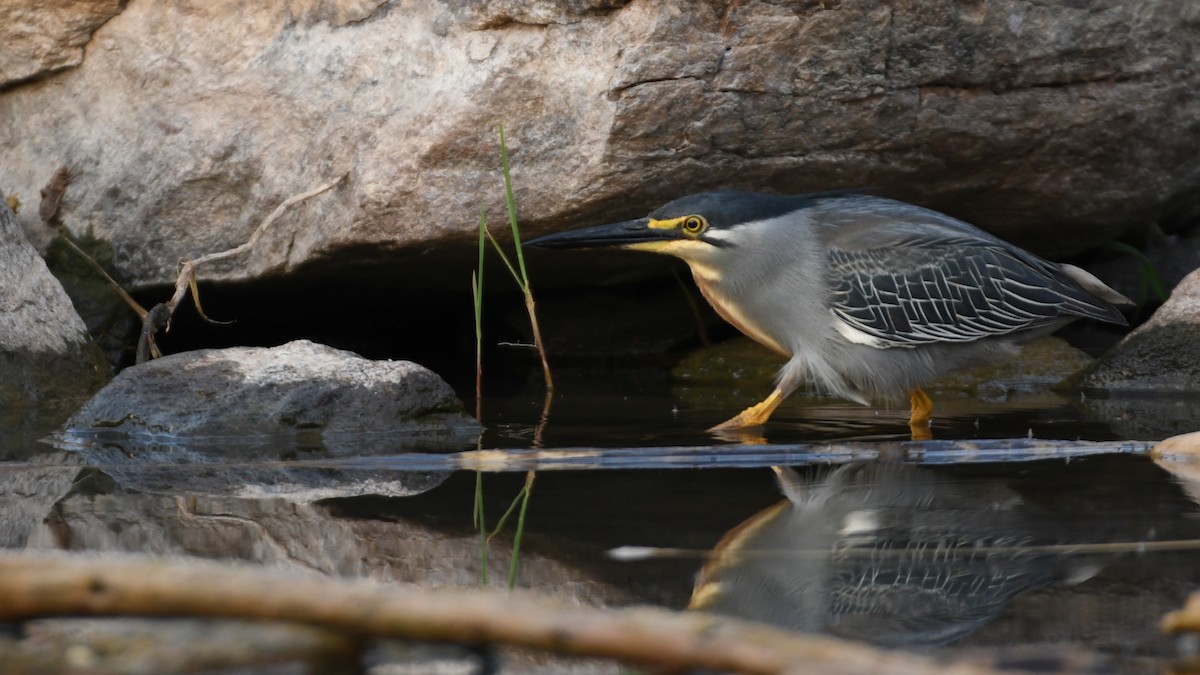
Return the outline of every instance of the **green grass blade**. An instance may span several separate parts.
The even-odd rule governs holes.
[[[525,296],[525,302],[529,316],[535,344],[542,364],[547,391],[552,392],[554,387],[550,369],[536,316],[534,299],[523,254],[510,172],[510,165],[503,125],[498,125],[502,159],[502,169],[505,187],[506,205],[512,231],[519,271],[519,276],[500,248],[499,244],[493,239],[493,243],[505,261]]]
[[[477,470],[476,474],[474,519],[480,533],[481,569],[481,576],[483,587],[488,585],[488,551],[487,547],[488,541],[485,519],[483,496],[483,472]]]
[[[474,306],[476,361],[476,420],[482,423],[482,314],[484,279],[484,269],[486,246],[486,210],[481,206],[479,228],[478,255],[478,265],[472,279]]]
[[[529,289],[529,280],[523,255],[510,174],[510,166],[503,125],[499,124],[499,132],[502,160],[502,168],[505,188],[506,204],[513,236],[520,273],[519,281],[525,289]]]
[[[476,274],[473,278],[473,283],[475,298],[475,319],[477,343],[477,353],[482,340],[482,305],[483,285],[486,244],[486,214],[485,209],[481,207],[480,215],[478,245],[478,260]]]
[[[527,509],[532,491],[535,476],[535,472],[531,471],[526,474],[526,481],[523,490],[523,496],[514,539],[508,579],[508,586],[511,591],[515,588],[520,557],[520,547],[522,539]]]
[[[480,295],[484,294],[484,253],[487,249],[487,244],[484,243],[485,235],[487,231],[487,209],[484,207],[479,207],[479,266],[474,269],[479,272],[479,287],[478,292]]]
[[[527,287],[523,282],[517,270],[512,264],[510,260],[503,250],[500,244],[489,231],[485,230],[487,236],[496,251],[514,279],[523,292],[527,292]]]
[[[481,316],[482,294],[481,286],[478,280],[480,277],[476,272],[472,272],[473,301],[475,316],[475,333],[476,345],[475,354],[476,376],[475,380],[476,406],[476,420],[481,423],[482,387],[482,327]]]
[[[521,489],[497,522],[491,533],[488,537],[489,540],[503,530],[509,518],[516,510],[524,496],[525,488]]]
[[[482,382],[482,325],[483,279],[486,245],[486,210],[481,206],[479,227],[478,258],[478,267],[472,276],[476,345],[476,419],[481,422]],[[483,496],[483,471],[476,471],[476,480],[473,513],[473,521],[480,533],[481,579],[483,586],[488,585],[488,563],[487,534]]]

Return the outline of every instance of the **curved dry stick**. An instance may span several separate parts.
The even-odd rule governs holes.
[[[140,318],[145,319],[147,312],[125,289],[119,285],[97,261],[74,242],[71,233],[62,223],[59,217],[59,213],[68,188],[73,176],[68,166],[62,166],[57,170],[48,183],[41,191],[41,201],[39,207],[39,217],[46,226],[57,233],[62,241],[100,275],[118,295]]]
[[[344,173],[336,179],[316,188],[289,198],[277,206],[259,225],[246,242],[234,248],[207,254],[193,259],[180,261],[174,294],[169,301],[157,307],[165,307],[165,314],[147,314],[144,310],[140,313],[143,320],[143,326],[137,349],[138,357],[136,362],[141,363],[147,358],[159,356],[154,338],[159,329],[165,326],[169,330],[170,319],[190,288],[198,314],[206,321],[217,323],[206,316],[200,304],[196,279],[196,269],[198,265],[237,256],[253,248],[267,228],[281,216],[290,206],[313,197],[333,188],[347,177],[349,173]]]
[[[0,621],[64,615],[232,618],[309,623],[353,634],[478,645],[497,644],[520,646],[579,656],[602,657],[674,669],[710,669],[751,673],[890,673],[896,675],[981,675],[997,672],[975,664],[942,664],[922,656],[875,649],[861,644],[790,632],[758,624],[699,613],[681,613],[649,608],[601,610],[576,607],[528,594],[466,589],[412,589],[364,581],[336,579],[240,565],[121,556],[0,554]]]
[[[236,256],[252,249],[268,227],[272,224],[291,206],[320,194],[334,187],[347,177],[349,173],[344,173],[336,179],[316,188],[289,198],[282,202],[262,221],[246,242],[234,248],[201,256],[194,259],[181,261],[174,294],[167,306],[171,315],[182,300],[190,288],[197,311],[206,320],[210,320],[205,316],[200,304],[196,279],[196,266]]]
[[[294,196],[284,201],[262,221],[246,242],[234,248],[219,252],[207,254],[191,260],[193,266],[238,255],[252,248],[268,227],[281,216],[286,209],[293,205],[322,193],[334,187],[347,177],[348,173],[344,173],[336,179],[312,190]]]

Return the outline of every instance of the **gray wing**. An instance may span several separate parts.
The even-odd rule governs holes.
[[[877,248],[857,249],[829,248],[827,278],[831,291],[830,310],[844,324],[838,330],[851,340],[877,347],[908,347],[937,342],[968,342],[1058,323],[1074,317],[1089,317],[1109,321],[1122,320],[1115,308],[1085,292],[1055,265],[993,238],[979,238],[946,232],[931,236],[910,235]]]

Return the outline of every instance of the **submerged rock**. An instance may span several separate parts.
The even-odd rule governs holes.
[[[1131,333],[1082,376],[1082,384],[1085,388],[1106,391],[1113,394],[1200,393],[1200,270],[1196,270],[1184,278],[1174,290],[1166,303],[1162,305],[1148,321]]]
[[[696,350],[680,361],[672,370],[672,376],[682,383],[699,386],[708,385],[730,386],[734,384],[748,388],[764,388],[764,396],[769,392],[777,372],[787,362],[787,357],[778,354],[744,336],[739,336],[711,346]]]
[[[1013,358],[997,363],[982,365],[957,371],[935,382],[927,389],[931,392],[945,392],[958,391],[965,392],[987,399],[1002,398],[1010,392],[1026,392],[1053,389],[1067,382],[1094,361],[1091,356],[1059,337],[1048,336],[1020,346],[1020,350]]]
[[[959,370],[923,388],[934,400],[936,420],[993,418],[1008,412],[1052,409],[1072,404],[1076,399],[1068,390],[1072,377],[1091,362],[1091,357],[1056,336],[1049,336],[1026,344],[1008,361]],[[773,390],[775,374],[787,359],[742,336],[690,354],[672,370],[677,395],[685,409],[707,411],[713,423],[763,399]],[[808,432],[843,437],[850,428],[864,431],[908,419],[909,400],[877,400],[866,406],[825,394],[809,386],[787,397],[773,419],[777,423],[800,425]]]
[[[1091,357],[1059,338],[1050,336],[1022,345],[1017,355],[1008,361],[959,370],[927,386],[929,392],[964,392],[987,398],[1003,397],[1007,392],[1024,392],[1051,389],[1062,383],[1091,363]],[[690,385],[736,385],[743,388],[758,387],[766,395],[772,386],[776,374],[787,359],[744,337],[738,337],[706,349],[698,350],[681,361],[671,372],[677,379]]]
[[[96,391],[112,375],[104,356],[92,341],[61,285],[50,273],[45,263],[27,240],[8,205],[0,199],[0,408],[6,417],[13,409],[28,409],[65,400],[74,408],[76,401]]]
[[[330,434],[398,433],[477,433],[478,423],[465,414],[451,387],[430,370],[408,361],[373,361],[349,352],[303,340],[271,348],[246,347],[202,350],[171,355],[126,369],[67,421],[68,430],[105,429],[128,433],[183,437],[222,436],[252,437],[279,434],[315,433],[318,437]]]

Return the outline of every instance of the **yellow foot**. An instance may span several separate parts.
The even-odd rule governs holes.
[[[711,432],[724,432],[760,426],[766,422],[774,411],[786,397],[787,393],[777,388],[763,401],[748,408],[729,420],[713,427],[707,431]]]
[[[911,409],[909,425],[912,439],[920,441],[932,439],[931,425],[933,408],[933,403],[929,396],[919,388],[914,388],[909,391],[911,405]]]

